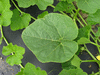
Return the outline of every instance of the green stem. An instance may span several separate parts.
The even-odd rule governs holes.
[[[98,60],[83,60],[80,62],[98,62]]]
[[[21,65],[23,64],[19,64],[21,68],[25,68]]]
[[[1,24],[1,33],[2,37],[6,43],[8,46],[9,44],[5,37],[4,36],[2,26]]]
[[[51,4],[48,6],[52,6],[50,7],[55,8],[55,6]]]
[[[21,14],[25,13],[21,11],[18,7],[13,0],[11,0],[14,5]],[[37,19],[32,16],[31,17],[31,18],[35,20]]]
[[[87,48],[85,44],[84,43],[84,48],[85,46],[86,50],[88,53],[93,59],[93,60],[97,60],[91,53]]]
[[[100,45],[96,44],[97,43],[89,42],[92,44],[98,46],[96,47],[100,47]]]
[[[84,23],[86,26],[87,24],[85,20],[84,20],[82,16],[78,13],[79,16]]]
[[[14,5],[21,14],[25,12],[23,12],[18,8],[18,7],[13,0],[11,0]]]
[[[98,44],[98,40],[96,38],[96,44]],[[97,46],[99,52],[100,54],[100,48]]]
[[[1,24],[1,35],[2,37],[5,41],[8,46],[9,44],[5,37],[4,36],[2,26]],[[22,67],[20,68],[25,68],[20,64],[18,64]],[[12,54],[13,56],[13,53]]]
[[[76,19],[80,9],[79,9],[77,10],[76,11],[76,12],[74,16],[74,19]]]

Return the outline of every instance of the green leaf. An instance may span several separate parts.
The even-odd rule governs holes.
[[[78,67],[75,67],[75,66],[71,64],[71,61],[72,59],[64,63],[61,63],[63,69],[69,70],[70,69],[76,69]]]
[[[13,15],[11,19],[11,25],[10,23],[11,30],[15,31],[21,29],[26,28],[29,24],[30,20],[31,22],[31,18],[30,14],[24,13],[20,15],[20,12],[16,9],[13,10]]]
[[[23,68],[19,69],[22,70],[15,75],[26,75],[23,73],[24,69]]]
[[[83,44],[90,43],[90,40],[84,37],[83,37],[78,40],[78,44]]]
[[[70,60],[66,62],[61,64],[63,69],[69,70],[72,69],[80,68],[81,61],[79,57],[77,55],[73,55],[75,56]]]
[[[86,20],[87,20],[88,24],[91,25],[95,25],[99,23],[100,25],[100,17],[98,17],[100,14],[100,9],[99,9],[93,14],[89,14]]]
[[[44,11],[42,14],[38,15],[39,16],[36,18],[40,19],[38,18],[42,18],[49,13],[48,12],[48,11]]]
[[[39,8],[41,10],[45,10],[47,6],[50,6],[48,5],[53,4],[54,0],[16,0],[18,3],[19,7],[21,7],[26,8],[32,6],[30,5],[35,5],[36,4]]]
[[[11,42],[8,46],[3,46],[3,50],[2,53],[3,55],[8,56],[6,60],[7,63],[10,64],[12,67],[15,63],[17,65],[21,63],[21,60],[24,57],[22,56],[25,53],[25,49],[23,47],[20,47],[16,45],[13,45]],[[10,55],[11,53],[13,53],[13,55]],[[9,55],[9,56],[8,55]]]
[[[15,75],[22,75],[20,74],[25,75],[47,75],[46,71],[42,70],[38,67],[36,68],[33,64],[29,63],[28,62],[25,66],[25,68],[20,71],[22,72],[17,72],[19,73]]]
[[[78,37],[75,39],[76,41],[83,37],[89,38],[90,35],[91,25],[88,25],[84,27],[79,29]]]
[[[100,27],[98,27],[98,30],[95,34],[96,37],[100,37]]]
[[[80,68],[81,60],[77,55],[74,55],[74,56],[71,62],[72,65],[78,67],[76,68]]]
[[[71,11],[75,9],[75,8],[73,4],[69,3],[66,1],[62,1],[58,3],[55,8],[54,11],[66,11],[67,13],[71,13]]]
[[[84,73],[82,69],[73,69],[67,70],[63,69],[60,73],[59,75],[88,75],[85,71]]]
[[[100,0],[94,0],[96,1],[92,0],[77,0],[77,5],[79,9],[80,7],[80,9],[89,13],[94,13],[98,10],[96,9],[100,9]]]
[[[77,37],[78,33],[78,29],[77,26],[70,17],[60,14],[56,13],[51,13],[47,15],[43,18],[41,19],[38,19],[24,30],[22,34],[22,38],[28,48],[35,54],[39,61],[44,62],[64,62],[70,60],[77,51],[78,49],[78,44],[74,41],[73,40]]]
[[[10,25],[11,21],[10,19],[11,19],[13,13],[12,12],[10,9],[10,5],[11,7],[9,0],[0,0],[0,25],[6,26]]]

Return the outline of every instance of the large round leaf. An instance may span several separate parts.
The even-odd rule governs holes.
[[[76,25],[70,17],[56,13],[52,13],[47,15],[43,18],[41,19],[38,19],[24,30],[22,34],[22,38],[25,43],[30,50],[35,54],[39,61],[44,62],[64,62],[70,60],[77,51],[78,50],[78,46],[76,42],[72,41],[77,37],[78,33],[78,29]]]

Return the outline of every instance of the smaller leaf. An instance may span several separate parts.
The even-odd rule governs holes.
[[[96,37],[100,37],[100,27],[98,27],[98,30],[95,34]]]
[[[83,37],[88,38],[89,38],[90,35],[91,25],[88,25],[84,27],[79,29],[78,32],[79,30],[78,37],[75,39],[76,41]]]
[[[86,72],[82,72],[84,71],[80,68],[81,69],[73,69],[67,70],[63,69],[59,74],[60,75],[87,75],[87,73]]]
[[[81,60],[77,55],[74,55],[74,56],[71,62],[72,65],[78,67],[76,68],[80,68]]]
[[[100,14],[100,9],[98,9],[95,13],[91,14],[88,15],[87,19],[86,19],[89,25],[95,25],[99,23],[100,25],[100,17],[98,17]]]
[[[15,31],[21,29],[26,28],[29,24],[30,20],[31,22],[31,18],[30,14],[24,13],[20,15],[20,12],[16,9],[13,10],[13,15],[11,19],[11,25],[10,23],[11,30]]]
[[[94,13],[99,9],[100,9],[99,5],[100,7],[100,0],[94,0],[96,1],[92,0],[77,0],[77,4],[78,8],[80,8],[82,10],[91,14]]]
[[[23,73],[24,69],[23,68],[19,69],[22,70],[15,75],[26,75]]]
[[[69,70],[70,69],[76,69],[78,67],[75,67],[75,66],[71,64],[71,60],[70,60],[66,62],[61,64],[63,69]]]
[[[71,13],[71,11],[75,9],[74,5],[71,5],[73,4],[66,2],[68,1],[62,1],[58,3],[55,8],[54,11],[66,11],[67,13]]]
[[[37,68],[33,65],[34,64],[28,63],[26,64],[24,69],[21,69],[20,73],[19,71],[18,74],[15,75],[22,75],[20,74],[25,75],[47,75],[46,71],[42,70],[38,67]]]
[[[42,18],[49,13],[48,12],[48,11],[44,11],[42,14],[38,15],[39,16],[36,18],[40,19],[38,18]]]
[[[78,44],[83,44],[90,43],[90,40],[84,37],[83,37],[78,40]]]
[[[22,56],[25,53],[25,49],[23,47],[20,47],[16,45],[13,45],[11,42],[8,46],[3,46],[3,50],[2,53],[3,55],[8,56],[6,60],[7,63],[10,64],[12,67],[15,63],[17,65],[21,63],[21,59],[24,57]],[[9,54],[14,53],[12,55]],[[9,55],[9,56],[8,55]]]
[[[10,1],[8,0],[0,0],[0,25],[5,26],[11,25],[10,24],[11,22],[11,18],[13,14],[11,10],[10,11],[11,4],[10,6]]]

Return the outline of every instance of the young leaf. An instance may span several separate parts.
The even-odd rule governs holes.
[[[20,72],[19,72],[15,75],[26,75],[23,73],[24,69],[22,68],[21,67]]]
[[[44,11],[42,14],[38,15],[39,16],[36,18],[40,19],[38,18],[42,18],[49,13],[48,12],[48,11]]]
[[[28,48],[35,54],[39,61],[44,62],[64,62],[70,60],[77,51],[78,49],[78,44],[76,42],[72,41],[77,37],[78,33],[78,29],[76,25],[70,17],[60,14],[56,13],[51,13],[47,15],[43,18],[42,19],[38,19],[25,29],[22,34],[22,38]]]
[[[16,9],[13,10],[13,15],[11,19],[11,25],[10,23],[11,30],[15,31],[21,29],[26,28],[29,24],[30,20],[31,22],[31,18],[30,14],[24,13],[20,15],[20,12]]]
[[[18,3],[19,7],[27,8],[28,7],[32,5],[36,5],[35,4],[39,7],[40,10],[45,10],[48,5],[53,4],[54,0],[24,0],[26,1],[22,0],[16,0]]]
[[[22,72],[17,72],[19,73],[15,75],[47,75],[46,71],[42,70],[41,72],[41,70],[38,66],[36,69],[34,65],[32,65],[34,64],[28,63],[24,66],[26,67],[20,71]]]
[[[100,14],[100,9],[99,9],[93,14],[89,14],[86,20],[87,20],[88,24],[91,25],[95,25],[99,23],[100,25],[100,17],[98,17]]]
[[[83,37],[78,40],[78,44],[83,44],[90,43],[90,40],[84,37]]]
[[[9,0],[0,0],[0,25],[6,26],[10,25],[11,21],[10,19],[11,19],[13,13],[12,12],[10,9],[10,4]]]
[[[95,34],[96,37],[100,37],[100,27],[98,27],[98,30]]]
[[[66,2],[68,1],[62,1],[58,3],[55,8],[54,11],[66,11],[67,13],[71,13],[72,10],[75,9],[74,5],[71,5],[73,4]]]
[[[90,35],[91,25],[88,25],[84,27],[79,29],[78,37],[75,39],[76,41],[80,39],[82,37],[89,38]]]
[[[64,63],[61,63],[63,69],[69,70],[70,69],[76,69],[78,67],[75,67],[75,66],[71,64],[71,61],[72,59]]]
[[[67,70],[63,69],[59,74],[60,75],[89,75],[85,72],[82,72],[84,71],[80,68],[81,69],[73,69]]]
[[[3,50],[2,53],[3,55],[8,56],[6,60],[7,63],[10,64],[12,67],[15,63],[17,65],[21,63],[21,60],[24,57],[22,56],[25,53],[25,49],[23,47],[20,47],[16,45],[13,45],[11,42],[8,46],[3,46]],[[13,53],[13,55],[10,55],[11,53]],[[9,56],[8,55],[9,55]]]
[[[89,13],[94,13],[98,10],[96,9],[100,9],[100,0],[94,0],[96,1],[92,0],[77,0],[77,5],[79,9],[80,7],[80,9]]]
[[[80,68],[81,60],[77,55],[74,55],[74,56],[71,62],[72,65],[78,67],[76,68]]]
[[[73,55],[75,56],[70,60],[64,63],[62,63],[62,68],[67,70],[72,69],[80,68],[81,61],[79,57],[77,55]]]

